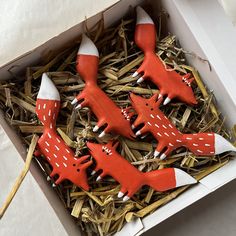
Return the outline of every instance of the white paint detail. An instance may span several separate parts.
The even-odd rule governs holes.
[[[170,123],[169,126],[170,128],[174,128],[173,127]]]
[[[154,24],[153,21],[149,15],[139,6],[136,9],[137,17],[136,24]]]
[[[132,123],[132,127],[131,125],[132,130],[136,128],[135,127]]]
[[[155,157],[156,157],[161,153],[159,152],[156,150],[155,149],[154,156]]]
[[[193,142],[193,146],[200,146],[198,144],[194,143]]]
[[[46,141],[44,142],[47,144],[45,145],[50,146],[48,142]]]
[[[96,181],[100,181],[102,179],[101,176],[98,176],[96,180]]]
[[[59,138],[56,138],[57,142],[60,143],[61,142]]]
[[[53,154],[56,159],[57,157],[57,155],[55,153]]]
[[[204,140],[204,138],[199,138],[199,140]]]
[[[130,198],[127,196],[126,195],[123,199],[123,202],[125,202],[129,200]]]
[[[164,134],[169,137],[169,134],[165,132]]]
[[[93,128],[93,132],[97,132],[99,128],[97,125]]]
[[[84,34],[83,33],[82,39],[78,52],[79,55],[90,55],[99,57],[99,53],[96,46],[95,45],[91,39],[89,38]]]
[[[68,160],[66,156],[64,156],[62,157],[66,160]]]
[[[43,119],[45,122],[46,120],[46,118],[44,114]]]
[[[69,153],[71,152],[67,149],[66,148],[67,153]]]
[[[46,103],[44,103],[43,108],[44,109],[46,109]]]
[[[48,137],[51,138],[53,137],[49,134],[51,133],[48,133]]]
[[[77,97],[76,99],[75,97],[71,103],[73,105],[77,103],[78,101]]]
[[[156,115],[157,118],[161,120],[160,116],[158,115]]]
[[[56,144],[55,147],[58,151],[59,149],[59,148]]]
[[[63,164],[66,168],[67,166],[67,164],[63,162]]]
[[[213,134],[211,133],[206,134],[209,136],[213,136]]]
[[[197,152],[202,153],[202,151],[198,149]]]
[[[60,96],[58,91],[56,87],[52,81],[47,75],[46,73],[43,73],[40,88],[37,97],[37,99],[42,99],[55,100],[60,101]],[[39,108],[40,110],[40,107]]]
[[[137,76],[138,76],[138,72],[136,72],[138,71],[134,72],[132,76],[133,78]]]
[[[210,147],[212,145],[209,144],[205,144],[206,147]]]
[[[149,122],[146,123],[150,126],[151,126],[153,125]]]
[[[51,116],[51,109],[49,109],[48,115]]]
[[[45,150],[45,151],[49,153],[49,151],[46,147]]]
[[[215,154],[219,154],[227,151],[232,151],[236,152],[236,149],[231,143],[221,136],[217,134],[214,134],[215,142]]]
[[[50,125],[50,129],[54,128],[53,127],[51,122]]]
[[[81,109],[82,108],[81,104],[79,104],[74,108],[77,109]]]
[[[166,105],[172,100],[168,97],[164,100],[163,105]]]
[[[181,170],[176,168],[174,168],[175,176],[176,183],[176,187],[185,186],[183,185],[188,185],[193,184],[198,182],[192,177],[192,176]]]
[[[162,160],[166,158],[166,155],[164,153],[160,156],[160,160]]]
[[[138,84],[144,81],[143,77],[140,77],[137,81]]]
[[[177,135],[173,132],[171,132],[173,136],[175,136]]]
[[[168,128],[164,125],[161,126],[166,129]]]
[[[188,140],[192,140],[192,138],[187,137],[186,139]]]
[[[91,173],[92,176],[96,174],[96,171],[93,170]]]
[[[151,118],[155,118],[152,113],[151,115],[150,113],[150,116]]]
[[[40,110],[40,103],[38,106],[38,110]]]
[[[161,137],[162,136],[158,131],[157,135]]]
[[[176,141],[178,142],[182,142],[182,141],[177,139]]]
[[[160,127],[156,124],[154,125],[158,128]]]
[[[137,136],[141,135],[141,131],[139,131],[141,130],[137,131],[135,135]]]
[[[98,137],[101,138],[105,136],[106,134],[104,131],[100,133]]]
[[[57,163],[55,163],[57,167],[61,166]]]
[[[50,157],[47,156],[48,160],[50,161],[51,160]]]
[[[117,194],[118,198],[122,198],[124,195],[124,193],[120,191],[119,190],[118,196]]]
[[[168,145],[173,147],[174,145],[172,143],[168,143],[170,144]]]

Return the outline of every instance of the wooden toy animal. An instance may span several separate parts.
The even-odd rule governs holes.
[[[150,17],[141,7],[137,7],[137,19],[135,31],[135,42],[140,49],[144,52],[144,60],[138,70],[131,76],[135,77],[142,73],[142,77],[137,80],[137,83],[140,83],[146,80],[150,80],[159,88],[160,92],[160,96],[167,96],[162,104],[167,105],[172,99],[176,98],[181,101],[188,104],[193,105],[197,103],[192,89],[191,84],[194,79],[190,77],[190,73],[182,76],[175,71],[167,71],[162,61],[155,53],[156,35],[156,31],[154,23]]]
[[[142,97],[131,93],[130,98],[132,106],[136,111],[138,115],[132,126],[134,130],[137,127],[141,124],[145,124],[142,128],[136,132],[136,135],[142,135],[146,133],[151,133],[158,142],[154,155],[156,157],[160,155],[160,159],[163,159],[175,149],[179,147],[184,146],[196,155],[213,155],[222,153],[228,151],[236,151],[236,149],[234,146],[221,136],[215,133],[204,133],[184,134],[179,131],[169,120],[162,112],[159,108],[163,98],[157,98],[157,93],[148,99]]]
[[[38,156],[41,155],[45,156],[47,160],[53,169],[49,177],[59,176],[55,182],[55,184],[58,184],[64,180],[67,179],[74,183],[76,185],[86,190],[89,190],[86,173],[86,168],[92,164],[92,161],[88,161],[88,155],[77,158],[73,152],[66,144],[58,135],[56,131],[56,120],[59,112],[60,106],[60,97],[59,93],[57,89],[45,72],[42,76],[41,86],[37,96],[36,107],[36,113],[43,126],[43,133],[38,142],[37,146],[37,150],[34,154]]]
[[[100,133],[99,137],[103,137],[107,133],[113,133],[121,135],[130,139],[134,138],[134,135],[130,126],[130,118],[124,110],[119,108],[103,91],[97,84],[97,75],[99,59],[98,50],[94,44],[87,36],[83,35],[82,41],[78,52],[77,61],[77,70],[79,74],[85,82],[85,87],[81,93],[72,101],[72,104],[80,103],[75,107],[80,109],[83,107],[90,107],[92,111],[98,119],[97,125],[94,127],[93,131],[96,132],[102,127],[106,126],[104,130]]]
[[[131,164],[119,154],[116,150],[118,143],[113,144],[111,140],[108,144],[98,144],[90,142],[87,142],[87,145],[93,158],[96,160],[96,164],[95,171],[103,170],[97,179],[98,180],[106,176],[107,175],[112,176],[115,180],[121,184],[121,188],[118,194],[119,198],[123,197],[123,201],[126,201],[134,195],[142,186],[147,185],[151,187],[157,191],[164,191],[175,188],[180,186],[192,184],[196,183],[195,179],[185,172],[179,169],[175,168],[169,168],[158,170],[156,170],[144,173],[140,171]]]

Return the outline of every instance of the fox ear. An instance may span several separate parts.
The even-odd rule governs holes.
[[[156,103],[156,102],[158,99],[158,94],[157,93],[153,95],[150,99],[150,101]]]
[[[194,77],[191,77],[191,73],[188,73],[182,77],[186,78],[184,79],[188,79],[187,80],[190,84],[194,81]]]
[[[188,78],[188,82],[191,84],[194,80],[194,77],[193,77],[189,79]]]

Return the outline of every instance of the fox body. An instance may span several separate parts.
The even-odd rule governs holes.
[[[222,153],[226,151],[235,151],[236,149],[235,147],[221,136],[217,134],[213,133],[184,134],[177,130],[177,129],[162,112],[159,108],[162,101],[162,97],[158,100],[156,95],[152,96],[149,100],[141,97],[134,94],[130,94],[130,97],[133,108],[135,109],[138,115],[137,119],[133,122],[133,128],[137,127],[141,124],[145,124],[140,130],[136,132],[136,135],[142,135],[149,132],[154,136],[158,143],[156,150],[154,154],[156,156],[160,155],[162,152],[161,159],[163,159],[170,153],[175,149],[181,146],[185,146],[192,152],[196,155],[213,155]]]
[[[72,104],[79,103],[78,108],[86,107],[90,107],[93,112],[98,119],[97,125],[94,127],[93,131],[96,132],[100,128],[106,125],[106,127],[103,131],[99,136],[102,137],[107,133],[114,133],[119,134],[125,137],[130,138],[135,137],[130,126],[130,117],[124,115],[123,111],[109,98],[97,84],[97,77],[98,65],[99,61],[97,49],[91,40],[84,35],[78,52],[77,61],[77,70],[80,75],[85,82],[85,87],[83,91],[75,98]]]
[[[110,142],[106,144],[99,144],[88,142],[87,145],[93,158],[96,160],[96,166],[95,171],[103,170],[98,179],[105,177],[107,175],[112,176],[115,180],[121,184],[121,188],[118,196],[122,197],[126,195],[123,199],[125,201],[132,197],[143,185],[147,185],[151,187],[157,191],[165,191],[183,185],[195,183],[195,179],[183,171],[179,169],[173,168],[168,168],[160,170],[157,170],[145,173],[141,172],[121,156],[116,150],[118,143],[114,144]]]
[[[89,156],[85,156],[78,158],[76,158],[73,152],[58,135],[56,131],[56,120],[59,112],[60,106],[60,97],[58,92],[52,81],[48,78],[46,74],[43,74],[40,88],[37,99],[36,106],[36,113],[39,119],[43,125],[43,134],[38,141],[36,155],[44,155],[52,167],[54,169],[50,175],[52,177],[56,175],[60,175],[59,176],[55,183],[58,184],[64,180],[67,179],[83,189],[88,190],[89,188],[87,181],[86,170],[87,167],[93,163],[90,161],[86,162]]]
[[[137,19],[135,31],[135,42],[138,46],[144,53],[144,59],[142,65],[138,69],[133,75],[133,78],[140,74],[143,74],[142,77],[137,80],[138,83],[148,79],[152,81],[159,88],[160,92],[160,96],[168,96],[164,101],[164,106],[172,100],[170,99],[176,98],[188,104],[193,105],[197,103],[191,85],[193,78],[190,78],[190,73],[182,76],[173,70],[172,71],[166,70],[163,62],[155,53],[156,32],[154,23],[147,13],[140,7],[137,7]]]

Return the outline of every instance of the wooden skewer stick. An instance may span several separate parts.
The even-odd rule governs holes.
[[[26,159],[26,161],[24,167],[24,168],[20,174],[17,178],[13,186],[11,191],[8,195],[6,199],[6,200],[3,205],[0,209],[0,219],[2,218],[5,212],[9,206],[19,188],[25,177],[30,167],[31,162],[33,157],[33,153],[39,137],[36,135],[34,135],[31,141],[31,142]]]

